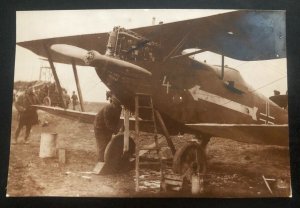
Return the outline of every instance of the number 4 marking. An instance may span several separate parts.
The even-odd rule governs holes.
[[[169,92],[169,87],[171,87],[171,83],[170,85],[169,81],[166,82],[167,77],[165,75],[163,81],[162,86],[165,86],[167,91],[167,95]]]

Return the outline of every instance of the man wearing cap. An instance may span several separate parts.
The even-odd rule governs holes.
[[[32,88],[31,87],[26,90],[24,94],[20,95],[15,103],[15,106],[19,113],[19,121],[17,129],[15,133],[15,136],[12,142],[13,144],[17,143],[17,142],[20,132],[25,125],[26,129],[24,140],[25,144],[29,144],[28,137],[29,137],[32,126],[38,124],[38,115],[35,108],[31,106],[34,105],[39,104],[39,101],[37,97],[34,93]]]
[[[120,101],[113,95],[109,97],[111,103],[105,106],[100,110],[96,116],[94,123],[94,130],[96,139],[97,147],[98,159],[97,157],[98,162],[104,162],[104,155],[105,149],[110,140],[112,136],[112,134],[116,134],[118,131],[121,112],[121,110],[122,110]]]

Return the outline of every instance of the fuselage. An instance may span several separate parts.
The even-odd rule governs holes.
[[[135,61],[131,62],[150,71],[152,76],[143,75],[119,68],[110,68],[108,64],[104,67],[96,68],[97,73],[102,81],[110,88],[127,108],[134,111],[134,97],[136,93],[144,93],[151,94],[153,99],[155,108],[161,112],[167,121],[173,121],[175,125],[167,125],[174,130],[171,126],[176,126],[177,133],[186,131],[184,124],[201,123],[234,124],[288,124],[287,112],[268,99],[254,91],[251,87],[244,82],[244,81],[237,70],[225,67],[225,74],[223,79],[220,78],[220,67],[209,66],[205,64],[192,60],[187,57],[184,57],[177,60],[165,61],[150,61],[152,60]]]
[[[134,112],[135,105],[134,98],[137,93],[148,94],[152,96],[154,106],[161,114],[169,131],[173,134],[189,132],[190,133],[199,134],[199,128],[190,128],[191,124],[195,125],[200,124],[205,124],[218,127],[224,125],[259,125],[263,126],[288,124],[287,112],[265,97],[259,94],[245,82],[238,71],[225,66],[222,75],[220,66],[211,66],[193,59],[185,55],[174,55],[173,51],[166,50],[163,43],[158,43],[152,42],[136,34],[116,26],[110,35],[105,56],[109,57],[109,59],[99,56],[98,60],[93,63],[100,78],[115,95],[117,96],[124,106]],[[281,139],[288,141],[287,135],[277,136],[274,141],[270,138],[265,139],[261,136],[258,141],[268,141],[267,143],[273,143],[282,144]],[[251,136],[245,141],[256,142],[255,136]],[[239,138],[244,136],[243,131],[239,131],[240,135]],[[218,135],[222,135],[225,132],[220,130]],[[213,136],[215,132],[207,131]],[[264,134],[265,127],[261,135],[268,135],[270,134]]]

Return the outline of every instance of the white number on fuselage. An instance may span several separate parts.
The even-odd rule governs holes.
[[[165,86],[166,88],[167,95],[169,92],[169,87],[171,87],[171,83],[170,85],[169,81],[166,82],[167,77],[165,75],[163,81],[162,86]]]

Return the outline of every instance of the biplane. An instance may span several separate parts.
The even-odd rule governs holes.
[[[286,58],[285,37],[285,13],[281,11],[235,11],[221,14],[194,19],[131,29],[127,29],[119,26],[113,27],[111,32],[52,38],[18,42],[17,45],[25,48],[40,56],[48,59],[57,85],[61,89],[54,63],[72,64],[81,102],[83,104],[76,65],[94,67],[99,78],[121,102],[126,112],[132,112],[136,117],[130,120],[128,115],[121,118],[126,123],[124,133],[117,137],[122,144],[120,148],[106,147],[119,151],[120,161],[125,152],[132,148],[129,144],[129,130],[142,131],[154,133],[150,126],[154,119],[158,123],[156,132],[165,136],[174,156],[174,171],[182,175],[186,174],[188,169],[206,170],[205,148],[211,137],[220,137],[245,142],[260,144],[288,146],[288,112],[271,100],[259,94],[243,79],[238,70],[225,66],[224,57],[247,61],[256,61],[273,59]],[[91,123],[95,120],[95,113],[38,105],[36,108],[58,115]],[[220,54],[221,66],[212,66],[191,57],[207,51]],[[189,143],[176,150],[170,136],[185,133],[194,134],[197,141]],[[142,102],[147,103],[146,98],[150,98],[150,105],[141,106]],[[192,52],[186,49],[194,49]],[[105,160],[109,161],[109,155]]]

